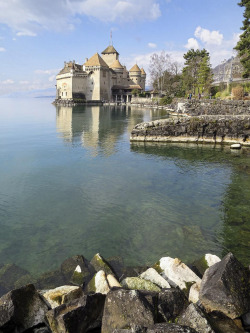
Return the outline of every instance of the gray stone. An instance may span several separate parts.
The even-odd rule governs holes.
[[[215,332],[218,333],[243,333],[245,332],[239,320],[233,320],[229,318],[222,314],[218,313],[211,313],[213,314],[209,315],[209,320],[214,329]]]
[[[205,308],[207,312],[216,311],[220,311],[230,318],[234,319],[246,313],[250,310],[250,299],[249,280],[248,273],[238,260],[234,257],[232,253],[229,253],[219,262],[207,269],[202,279],[199,297],[200,301]]]
[[[50,290],[49,290],[44,293],[43,292],[43,297],[48,301],[52,308],[54,308],[62,304],[67,303],[73,300],[82,296],[83,296],[83,292],[81,288],[76,286],[63,286]]]
[[[142,326],[143,327],[147,327],[154,324],[155,320],[155,311],[151,304],[147,300],[140,291],[130,290],[125,290],[120,288],[118,289],[112,290],[107,294],[105,303],[103,316],[102,321],[102,333],[110,333],[117,329],[130,329],[134,325]]]
[[[189,291],[189,296],[188,298],[189,302],[196,303],[199,301],[199,295],[200,287],[200,283],[196,283],[192,285]]]
[[[96,294],[92,295],[86,295],[69,303],[60,306],[47,312],[46,316],[51,329],[53,333],[79,333],[86,332],[89,330],[101,327],[101,323],[104,304],[105,296],[101,294]]]
[[[147,333],[198,333],[194,329],[186,326],[182,326],[177,324],[165,323],[159,323],[149,327],[148,326]]]
[[[167,281],[153,268],[150,268],[148,269],[140,275],[141,278],[145,280],[151,281],[153,283],[157,285],[161,288],[171,288],[171,287]]]
[[[10,332],[21,333],[38,325],[46,325],[45,316],[46,313],[50,308],[48,304],[42,296],[38,293],[33,285],[27,285],[27,286],[17,289],[11,291],[5,295],[0,298],[0,332]]]
[[[162,289],[152,282],[138,277],[128,277],[122,281],[121,284],[124,287],[128,289],[137,290],[143,290],[154,291],[158,292]]]
[[[178,324],[188,326],[194,329],[199,333],[215,333],[205,315],[198,306],[194,304],[190,304],[186,310],[181,315],[178,320]]]
[[[158,296],[158,307],[159,317],[160,321],[173,322],[175,322],[176,318],[188,307],[188,301],[184,293],[180,289],[176,288],[177,289],[174,288],[170,289],[166,289],[161,291]]]
[[[107,261],[98,253],[92,258],[92,259],[90,263],[95,269],[97,273],[99,270],[103,270],[107,275],[110,274],[114,275],[114,273],[111,268]]]

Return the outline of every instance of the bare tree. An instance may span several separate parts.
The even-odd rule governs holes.
[[[159,54],[155,53],[151,56],[149,68],[150,76],[151,83],[155,89],[156,87],[157,89],[161,94],[163,89],[164,83],[164,73],[169,69],[170,63],[170,56],[164,51],[163,51]]]

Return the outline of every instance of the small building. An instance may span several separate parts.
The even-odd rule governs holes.
[[[129,71],[119,62],[119,54],[116,50],[113,45],[109,45],[100,55],[98,53],[94,54],[91,58],[87,59],[83,65],[76,64],[75,61],[65,62],[64,67],[58,74],[56,77],[56,103],[60,103],[64,101],[72,101],[76,102],[80,101],[93,102],[97,102],[104,101],[113,102],[130,103],[132,96],[132,90],[136,89],[141,92],[145,91],[146,74],[143,68],[140,68],[136,63]]]

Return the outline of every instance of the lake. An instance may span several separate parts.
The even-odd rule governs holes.
[[[50,98],[36,99],[2,99],[0,104],[0,263],[14,263],[36,274],[57,268],[65,258],[79,253],[90,259],[99,251],[104,257],[121,256],[127,265],[151,265],[163,256],[178,257],[188,264],[207,252],[222,256],[231,250],[244,265],[250,264],[250,148],[232,152],[229,147],[206,145],[129,143],[130,130],[139,122],[168,117],[165,111],[128,107],[83,107],[54,107]]]

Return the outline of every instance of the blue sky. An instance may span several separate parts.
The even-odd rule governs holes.
[[[147,70],[151,55],[164,50],[170,55],[173,61],[183,62],[183,54],[190,48],[206,48],[210,53],[212,66],[214,66],[231,57],[241,31],[243,16],[243,9],[237,5],[238,1],[230,0],[39,0],[0,0],[0,95],[21,91],[53,88],[55,84],[55,76],[62,67],[65,61],[74,60],[80,64],[97,52],[101,53],[109,44],[111,29],[113,37],[113,44],[120,54],[120,61],[129,69],[136,63]]]

